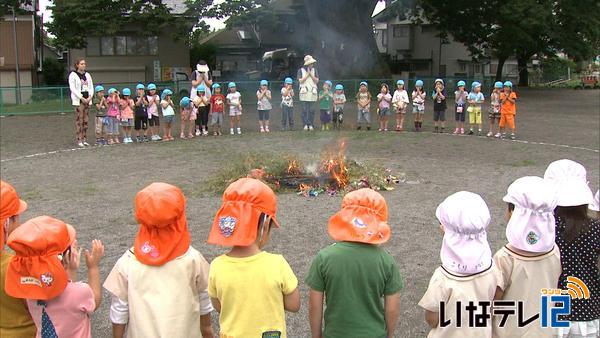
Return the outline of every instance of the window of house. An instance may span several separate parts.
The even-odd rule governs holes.
[[[474,64],[473,67],[473,72],[476,74],[481,74],[482,72],[482,65],[480,64]]]
[[[100,55],[100,39],[97,37],[88,37],[87,40],[86,55],[89,56],[96,56]]]
[[[119,36],[115,37],[115,55],[126,55],[126,37],[124,36]]]
[[[467,71],[467,63],[463,62],[460,62],[459,65],[459,72],[464,73],[468,72]]]
[[[404,38],[409,36],[409,26],[407,25],[394,25],[393,28],[393,37],[396,38]]]
[[[112,37],[102,37],[101,40],[101,54],[104,55],[114,55],[114,38]]]

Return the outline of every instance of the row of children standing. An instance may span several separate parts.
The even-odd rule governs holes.
[[[600,282],[597,263],[600,255],[600,221],[587,217],[588,207],[599,214],[599,193],[594,197],[588,185],[585,168],[569,159],[550,163],[543,178],[530,176],[518,179],[509,186],[505,197],[507,220],[506,236],[508,244],[492,256],[485,232],[491,220],[488,206],[478,194],[462,191],[451,195],[440,204],[435,212],[444,237],[440,254],[441,266],[437,268],[419,305],[425,310],[425,320],[432,327],[428,337],[493,337],[596,337],[600,331]],[[112,295],[109,318],[113,326],[113,337],[213,337],[210,312],[219,311],[220,337],[286,337],[285,311],[297,312],[301,306],[297,277],[283,256],[263,251],[273,229],[282,227],[277,218],[277,198],[268,186],[256,179],[242,178],[229,186],[225,191],[209,232],[208,243],[231,248],[228,252],[214,259],[211,264],[192,246],[186,218],[186,200],[180,188],[164,183],[153,183],[136,194],[134,212],[140,227],[132,246],[119,258],[102,286]],[[49,216],[38,217],[21,224],[18,216],[28,208],[11,185],[1,181],[0,220],[3,224],[0,241],[15,250],[15,257],[2,250],[2,336],[34,337],[36,329],[40,337],[91,337],[90,315],[99,307],[102,297],[98,267],[105,252],[100,240],[93,240],[91,250],[84,251],[89,283],[76,282],[80,256],[75,228]],[[340,210],[329,219],[328,233],[335,243],[321,250],[314,258],[305,281],[309,288],[309,319],[312,337],[393,337],[399,315],[399,293],[404,285],[394,257],[380,246],[391,238],[387,202],[378,192],[364,188],[345,194]],[[483,316],[476,327],[468,327],[472,319],[460,305],[501,300],[522,301],[525,319],[540,312],[540,289],[566,289],[572,278],[577,278],[589,288],[589,297],[571,300],[571,313],[560,319],[569,321],[570,325],[557,331],[542,327],[540,318],[521,328],[514,316],[505,321],[499,316]],[[446,304],[444,318],[457,321],[450,325],[440,325],[441,304]]]

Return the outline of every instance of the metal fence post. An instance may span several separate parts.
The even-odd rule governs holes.
[[[61,104],[60,109],[61,109],[61,113],[62,113],[66,112],[64,110],[64,92],[63,94],[64,87],[60,87],[60,100]]]

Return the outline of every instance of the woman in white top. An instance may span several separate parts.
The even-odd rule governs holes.
[[[87,139],[87,133],[89,117],[89,109],[94,93],[94,87],[91,75],[86,72],[86,61],[83,59],[77,59],[74,64],[75,70],[70,73],[68,79],[71,94],[72,104],[75,108],[75,114],[76,118],[75,122],[76,134],[76,141],[79,147],[89,146]]]
[[[310,55],[306,55],[304,58],[304,66],[298,70],[297,78],[298,76],[300,90],[299,97],[302,107],[302,118],[304,126],[304,130],[313,130],[314,126],[315,104],[318,98],[318,87],[317,87],[319,80],[317,71],[314,67],[314,65],[317,61]]]

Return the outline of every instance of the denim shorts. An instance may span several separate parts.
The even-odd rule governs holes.
[[[168,116],[163,116],[163,119],[164,123],[169,124],[171,124],[172,123],[174,119],[174,115],[166,115]]]
[[[108,119],[108,123],[106,127],[106,133],[109,135],[119,135],[119,120],[115,117],[109,117]]]
[[[258,110],[259,120],[260,121],[262,121],[269,120],[270,116],[270,110]]]
[[[132,127],[134,123],[134,121],[131,117],[131,119],[120,119],[119,121],[121,126],[124,127]]]

